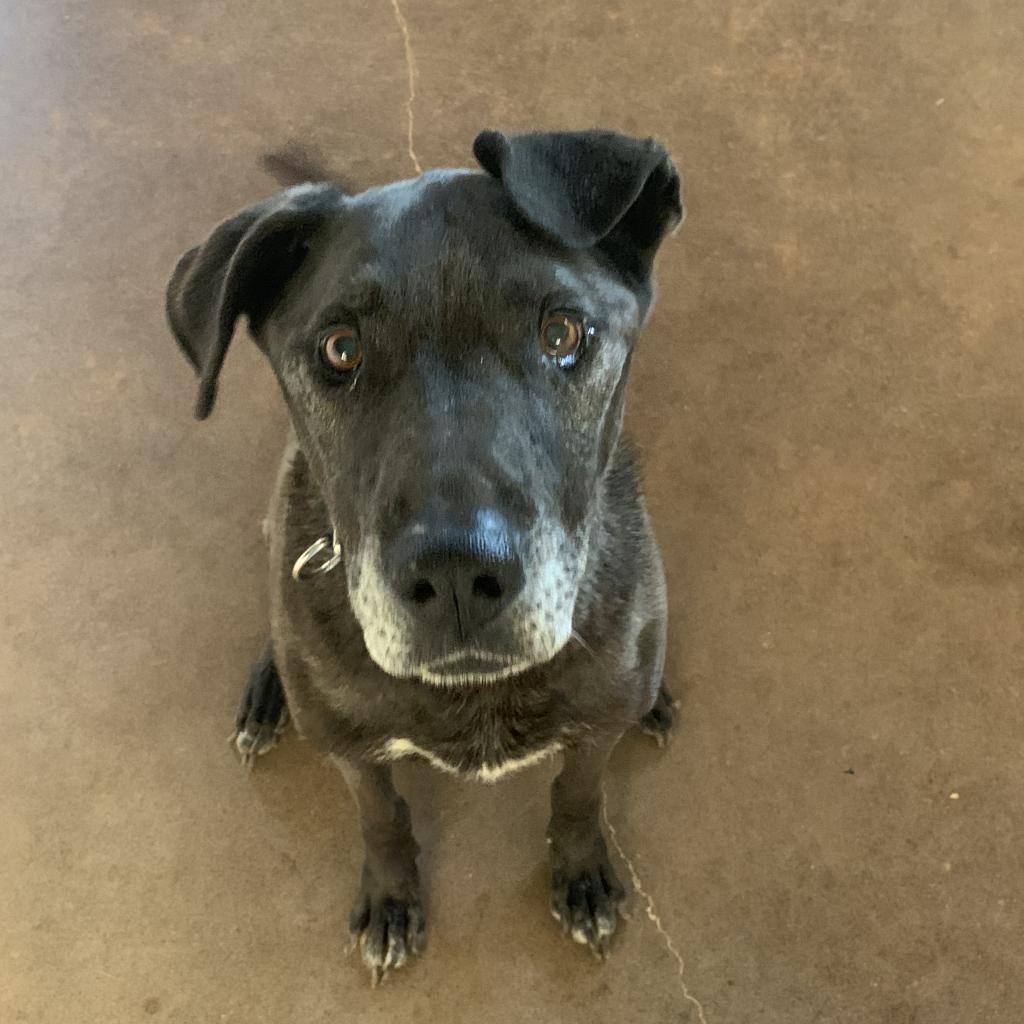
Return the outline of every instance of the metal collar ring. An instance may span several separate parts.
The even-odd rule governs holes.
[[[318,539],[301,553],[294,563],[291,574],[293,579],[298,582],[319,575],[328,573],[338,566],[342,559],[341,545],[334,536],[324,536]]]

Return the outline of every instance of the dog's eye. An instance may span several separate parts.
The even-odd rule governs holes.
[[[345,327],[335,329],[324,335],[320,343],[320,351],[321,357],[327,367],[337,373],[348,373],[356,369],[362,362],[363,351],[356,333],[352,328]]]
[[[542,321],[540,331],[541,348],[544,354],[555,360],[562,367],[568,367],[574,364],[579,357],[584,339],[589,333],[581,317],[574,313],[566,311],[555,311],[546,315]]]

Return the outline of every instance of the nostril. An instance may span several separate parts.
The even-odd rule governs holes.
[[[422,605],[427,603],[437,596],[434,586],[427,579],[421,579],[413,585],[410,595],[414,603]]]
[[[472,587],[472,592],[474,596],[496,601],[502,597],[503,589],[499,581],[495,576],[488,574],[476,575]]]

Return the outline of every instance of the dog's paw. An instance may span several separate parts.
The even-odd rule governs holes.
[[[646,734],[652,736],[659,746],[663,747],[667,744],[675,722],[678,703],[665,688],[661,686],[653,707],[640,719],[640,728]]]
[[[625,893],[612,867],[602,840],[593,857],[584,865],[569,869],[554,868],[551,910],[553,916],[576,943],[587,945],[596,956],[603,960],[608,954],[611,938],[616,929]]]
[[[254,668],[246,684],[236,719],[235,730],[229,740],[239,753],[244,766],[251,770],[259,756],[266,753],[276,745],[289,720],[289,714],[284,691],[272,658],[265,656]]]
[[[421,954],[425,946],[426,921],[418,900],[413,896],[375,896],[364,890],[354,906],[350,918],[351,949],[359,948],[363,962],[371,971],[371,982],[374,988],[385,979],[389,971],[401,968],[412,958]]]

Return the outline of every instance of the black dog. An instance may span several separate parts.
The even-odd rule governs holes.
[[[672,701],[661,687],[667,612],[663,572],[628,447],[621,438],[624,392],[634,342],[652,304],[652,262],[662,238],[683,220],[679,175],[660,144],[605,132],[505,135],[484,131],[473,148],[484,172],[447,169],[350,197],[331,184],[300,185],[241,212],[180,260],[168,288],[168,316],[176,338],[201,378],[196,416],[210,414],[225,353],[241,315],[279,378],[294,428],[269,521],[272,570],[272,640],[248,682],[238,723],[237,746],[249,760],[270,747],[290,711],[302,735],[337,761],[359,806],[367,860],[350,925],[376,978],[421,949],[424,926],[409,809],[392,786],[390,761],[412,756],[454,773],[490,780],[563,750],[565,764],[553,787],[549,834],[553,879],[552,910],[576,940],[604,953],[624,894],[608,857],[599,821],[602,771],[621,733],[636,722],[663,738],[672,722]]]

